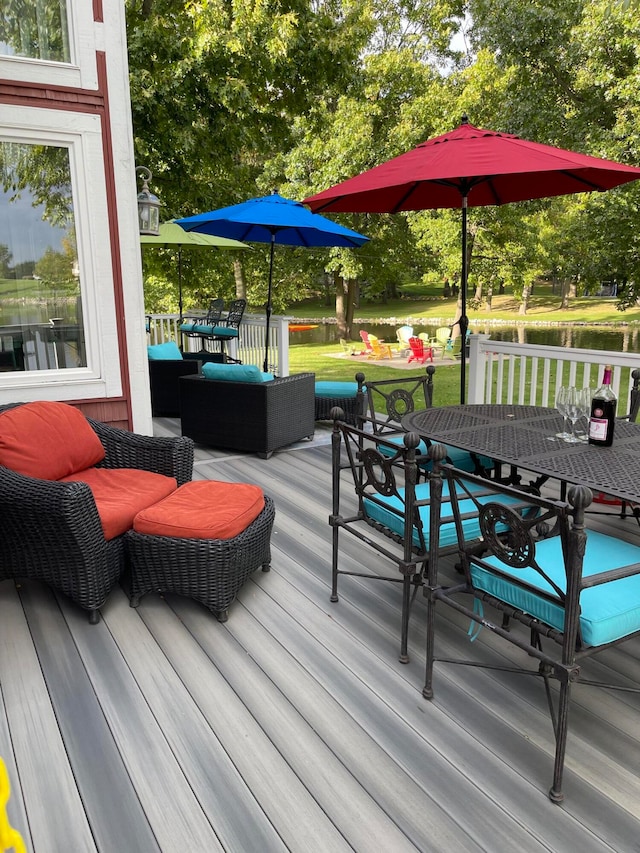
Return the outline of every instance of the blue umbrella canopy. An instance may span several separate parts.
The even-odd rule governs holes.
[[[209,234],[241,241],[271,243],[268,294],[266,309],[266,325],[264,371],[268,370],[269,325],[270,321],[274,248],[275,244],[303,247],[360,247],[369,239],[328,219],[320,214],[314,214],[300,203],[275,194],[254,198],[241,203],[175,221],[187,231]]]

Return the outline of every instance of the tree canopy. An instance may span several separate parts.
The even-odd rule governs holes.
[[[205,211],[274,191],[298,200],[369,168],[457,125],[465,112],[474,125],[512,132],[528,139],[640,165],[640,4],[598,0],[311,0],[126,0],[136,159],[153,170],[153,188],[164,204],[162,219]],[[636,224],[640,185],[633,183],[616,191],[472,210],[469,217],[471,296],[485,299],[497,283],[512,287],[525,308],[529,286],[541,275],[553,277],[580,292],[608,278],[619,282],[620,308],[634,304],[640,293],[640,247]],[[459,225],[455,211],[427,211],[415,214],[339,216],[340,221],[372,238],[362,250],[279,250],[273,303],[280,311],[305,288],[316,289],[331,275],[340,288],[355,280],[366,293],[383,298],[407,281],[454,278],[460,269]],[[198,253],[188,259],[187,299],[201,299],[214,292],[230,297],[242,279],[252,305],[265,301],[267,268],[264,246],[250,253]],[[154,282],[154,301],[172,292],[160,283],[171,278],[171,259],[145,252],[145,266]]]

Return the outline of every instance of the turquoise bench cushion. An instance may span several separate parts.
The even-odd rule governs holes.
[[[172,341],[159,344],[146,346],[149,360],[174,360],[183,358],[182,354],[176,342]]]
[[[619,639],[640,629],[640,574],[583,590],[580,601],[581,606],[580,625],[584,643],[589,646],[599,646]],[[534,569],[517,570],[508,566],[493,556],[483,561],[495,567],[506,577],[499,576],[480,566],[472,565],[472,577],[475,586],[561,630],[564,628],[564,611],[562,607],[536,595],[536,589],[556,597],[554,591]],[[600,572],[640,562],[640,547],[592,530],[587,532],[587,542],[582,575],[586,577]],[[536,543],[536,560],[561,590],[566,588],[564,563],[559,536]],[[527,590],[510,581],[509,577],[517,578],[532,588]]]
[[[329,381],[319,381],[315,383],[315,396],[327,398],[350,398],[356,396],[358,389],[358,384],[355,382]],[[363,391],[366,390],[363,386]]]
[[[202,375],[208,379],[212,379],[222,381],[230,381],[254,383],[258,383],[270,381],[274,379],[274,375],[270,373],[262,373],[257,366],[253,365],[234,364],[216,363],[210,362],[203,365],[202,370]]]
[[[363,501],[368,516],[402,536],[404,532],[404,517],[397,512],[404,513],[404,489],[399,489],[400,496],[380,497],[382,505],[368,498]],[[443,503],[441,514],[442,521],[439,534],[439,547],[442,548],[457,544],[457,537],[450,504]],[[478,519],[474,517],[463,519],[462,524],[465,540],[479,539],[480,533]],[[419,513],[423,528],[423,532],[427,545],[429,541],[430,513],[430,505],[419,507]],[[430,500],[430,483],[421,483],[415,487],[416,500]],[[479,498],[480,502],[496,501],[501,503],[512,504],[519,503],[518,499],[502,495],[498,500],[494,492],[483,498]],[[466,500],[461,500],[459,505],[461,514],[476,513],[475,503],[468,497]],[[415,547],[421,547],[418,532],[414,527],[413,540]],[[449,496],[449,482],[443,482],[443,499]],[[470,491],[481,492],[484,487],[466,483]]]

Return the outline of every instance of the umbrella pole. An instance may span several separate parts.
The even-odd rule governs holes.
[[[178,273],[179,295],[179,318],[178,323],[182,325],[183,313],[182,290],[182,267],[181,262],[182,252],[182,248],[179,244],[178,249]],[[182,333],[179,331],[180,345],[181,352],[183,349],[183,344]]]
[[[467,195],[462,195],[462,241],[461,288],[461,315],[458,323],[460,328],[461,342],[461,360],[460,383],[460,403],[465,404],[466,388],[466,336],[468,325],[468,318],[466,312],[467,290]]]
[[[265,355],[263,367],[263,372],[268,372],[269,342],[269,334],[271,310],[272,292],[272,279],[275,239],[275,231],[271,235],[270,260],[268,286],[268,293],[266,307],[265,351]]]

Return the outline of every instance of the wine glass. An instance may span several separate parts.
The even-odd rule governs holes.
[[[583,418],[586,422],[585,431],[575,435],[580,442],[588,442],[588,430],[592,399],[594,392],[592,388],[588,387],[584,387],[579,392],[579,398],[578,402],[580,411],[579,418]]]
[[[571,437],[571,433],[568,430],[568,425],[567,402],[569,390],[568,386],[562,386],[557,389],[556,399],[555,402],[557,411],[564,417],[564,427],[563,431],[555,434],[555,437],[560,439],[567,440]]]
[[[568,437],[564,439],[567,443],[577,443],[581,440],[575,435],[575,425],[582,412],[582,400],[583,396],[582,391],[574,387],[567,388],[567,394],[565,404],[566,417],[571,421],[571,431]]]

